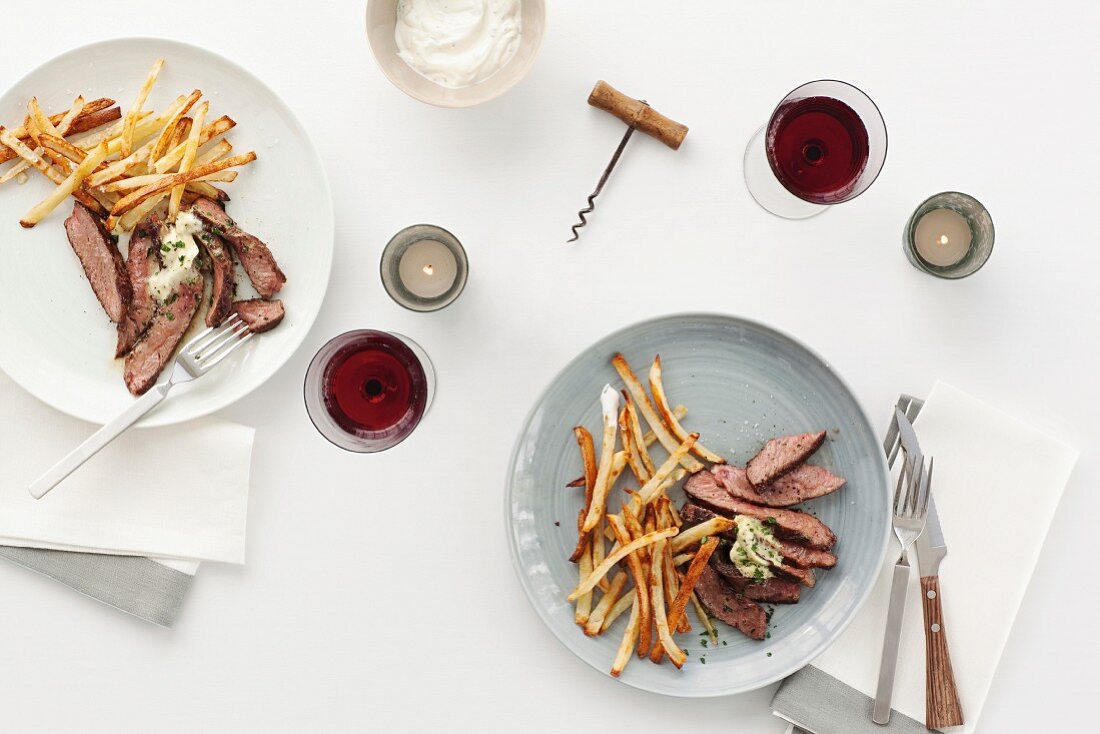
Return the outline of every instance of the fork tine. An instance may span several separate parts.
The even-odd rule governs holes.
[[[928,462],[927,471],[924,475],[923,484],[921,488],[921,494],[919,510],[919,515],[923,517],[927,513],[927,509],[931,494],[931,482],[934,463],[934,458],[930,457]]]
[[[220,330],[216,337],[201,348],[197,353],[193,355],[195,359],[201,362],[212,356],[224,345],[233,341],[241,335],[248,331],[247,326],[242,322],[235,323],[229,328]]]
[[[255,335],[252,331],[246,331],[245,335],[235,342],[209,358],[205,358],[200,362],[201,366],[204,371],[211,369],[227,357],[234,351],[244,344]]]
[[[235,324],[240,321],[237,314],[234,313],[220,325],[215,327],[209,327],[201,332],[190,340],[186,346],[184,352],[189,355],[194,356],[196,353],[205,348],[220,335],[233,328]]]
[[[911,481],[907,498],[905,516],[910,518],[915,516],[917,505],[922,484],[922,479],[924,471],[924,462],[922,461],[911,478]]]
[[[896,416],[892,415],[889,428],[883,444],[888,460],[888,467],[892,468],[897,457],[900,447],[900,430],[897,423]],[[911,398],[905,395],[901,395],[898,400],[895,407],[900,410],[908,416],[911,405]]]
[[[900,471],[897,485],[893,500],[892,508],[895,515],[901,514],[903,491],[906,481],[906,475],[911,466],[912,459],[907,458]]]

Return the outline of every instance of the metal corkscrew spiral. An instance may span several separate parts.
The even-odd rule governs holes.
[[[595,208],[595,199],[599,195],[622,154],[635,129],[629,126],[626,132],[614,153],[608,165],[601,176],[595,189],[587,198],[587,206],[578,211],[579,222],[571,227],[573,235],[566,243],[579,240],[579,230],[587,225],[587,219],[585,215],[592,213]]]

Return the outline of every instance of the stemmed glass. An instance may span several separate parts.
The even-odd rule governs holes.
[[[848,201],[864,192],[876,179],[884,164],[887,148],[887,132],[881,113],[872,100],[856,86],[836,80],[817,80],[797,87],[782,99],[769,120],[749,141],[744,158],[745,180],[751,194],[762,207],[779,217],[801,219],[821,213],[827,206]]]
[[[313,358],[305,376],[304,395],[307,412],[318,431],[332,443],[346,450],[361,453],[379,452],[393,447],[411,435],[430,406],[435,391],[435,373],[429,358],[422,348],[406,336],[388,332],[363,329],[344,333],[327,342]]]

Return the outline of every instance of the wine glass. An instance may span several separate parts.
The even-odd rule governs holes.
[[[391,448],[406,439],[417,427],[430,406],[435,392],[435,373],[428,356],[418,344],[403,335],[381,331],[362,329],[344,333],[332,339],[319,350],[308,367],[304,383],[304,396],[307,413],[319,432],[332,443],[346,450],[361,453],[375,453]]]
[[[782,99],[769,120],[749,141],[744,158],[745,181],[752,196],[765,209],[778,216],[791,219],[802,219],[821,213],[827,206],[847,201],[864,192],[879,175],[886,157],[888,135],[880,110],[865,93],[851,84],[834,80],[817,80],[798,86]]]

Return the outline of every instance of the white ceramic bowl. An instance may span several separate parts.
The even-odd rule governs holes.
[[[394,85],[413,98],[436,106],[454,108],[474,106],[498,97],[518,83],[529,71],[539,51],[545,27],[545,0],[522,0],[521,10],[522,32],[519,49],[509,62],[489,78],[475,85],[459,89],[444,87],[422,76],[399,57],[395,37],[397,0],[368,0],[366,13],[367,35],[374,58],[385,75]]]

